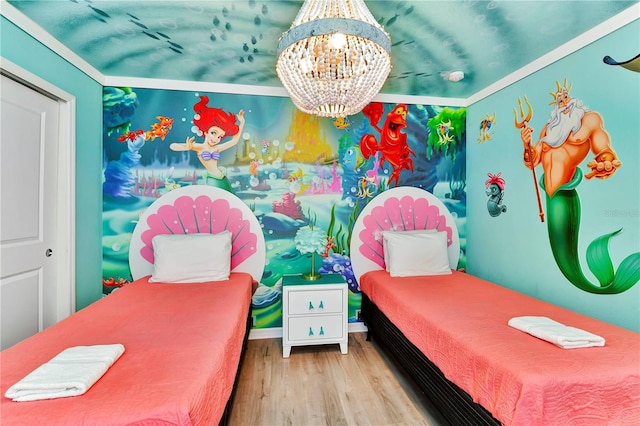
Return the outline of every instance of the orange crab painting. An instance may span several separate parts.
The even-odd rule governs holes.
[[[402,130],[407,127],[406,121],[408,112],[406,104],[398,104],[388,113],[381,129],[378,125],[384,111],[382,103],[374,102],[365,107],[362,112],[372,125],[380,134],[380,139],[379,143],[374,135],[368,134],[363,135],[360,140],[360,148],[364,158],[368,159],[373,155],[380,152],[379,164],[381,168],[385,160],[391,165],[393,170],[389,178],[389,184],[394,181],[397,187],[401,171],[406,169],[413,171],[414,166],[413,161],[410,157],[411,155],[415,156],[414,151],[410,149],[407,143],[407,136]]]

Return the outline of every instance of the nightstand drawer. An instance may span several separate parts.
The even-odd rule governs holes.
[[[341,313],[343,310],[343,294],[344,290],[337,289],[335,290],[311,290],[292,291],[289,293],[288,314],[291,315],[314,314],[331,313]]]
[[[288,318],[288,340],[292,342],[306,340],[312,340],[317,341],[325,339],[338,339],[342,338],[344,332],[343,327],[344,319],[342,315],[324,315],[320,316],[308,316],[292,318]]]

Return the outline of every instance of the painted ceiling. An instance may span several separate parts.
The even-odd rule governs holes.
[[[242,0],[238,1],[196,0],[6,0],[12,5],[105,76],[117,76],[282,87],[275,71],[276,49],[279,37],[288,30],[303,1]],[[382,1],[368,0],[366,4],[376,19],[390,35],[392,44],[392,71],[381,92],[391,94],[467,98],[630,7],[638,1],[483,1],[479,0],[437,1]],[[463,70],[466,78],[453,84],[445,78],[449,71]]]

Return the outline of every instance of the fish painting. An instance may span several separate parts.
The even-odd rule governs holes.
[[[478,138],[478,142],[485,142],[492,139],[494,133],[490,131],[491,127],[495,124],[496,113],[494,111],[493,115],[487,114],[482,120],[480,126],[480,133]]]
[[[355,171],[361,167],[367,161],[363,157],[358,146],[353,146],[348,148],[344,154],[342,158],[341,165],[345,168],[351,168]]]
[[[145,140],[151,139],[152,141],[159,137],[164,140],[167,135],[171,129],[174,121],[174,119],[168,117],[160,116],[155,117],[160,121],[151,125],[151,130],[145,131]]]
[[[351,124],[350,120],[346,117],[337,117],[333,120],[333,124],[335,128],[342,130],[348,130],[351,125]]]

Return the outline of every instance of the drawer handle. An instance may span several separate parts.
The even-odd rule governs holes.
[[[307,309],[312,310],[314,309],[314,307],[311,301],[309,303],[309,308]]]
[[[325,335],[325,333],[323,327],[321,326],[319,331],[319,335],[321,336]],[[314,333],[312,327],[309,327],[309,331],[308,335],[310,336],[314,336]]]
[[[320,301],[319,308],[320,309],[324,309],[323,302],[324,301]]]

